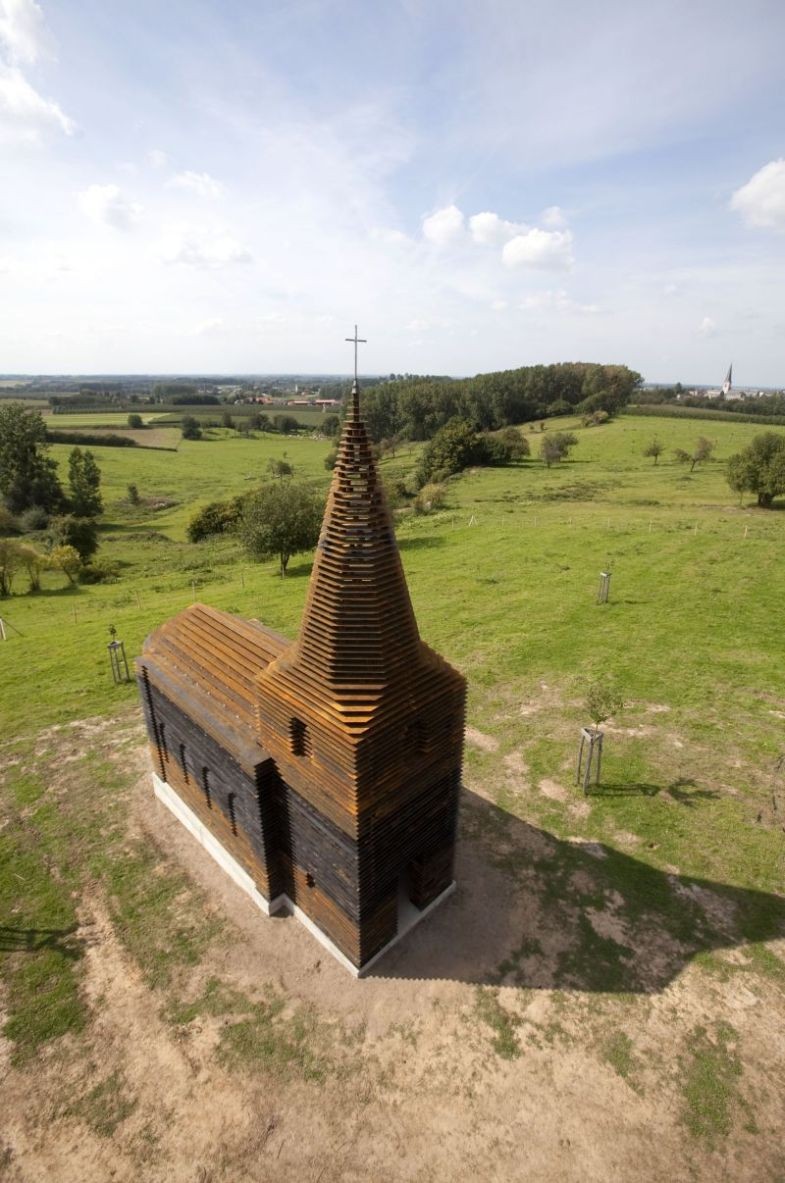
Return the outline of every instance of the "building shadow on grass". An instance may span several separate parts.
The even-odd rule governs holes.
[[[785,898],[691,876],[667,873],[647,863],[645,846],[637,858],[601,843],[561,840],[464,789],[456,870],[457,891],[375,965],[369,976],[387,979],[434,979],[582,992],[656,993],[665,989],[697,954],[785,936]]]

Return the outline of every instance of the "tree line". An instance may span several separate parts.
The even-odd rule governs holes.
[[[494,431],[517,423],[573,413],[586,414],[603,411],[612,416],[626,405],[642,380],[639,374],[625,366],[587,363],[558,363],[494,372],[463,379],[420,377],[386,382],[363,391],[363,416],[372,439],[376,441],[397,437],[413,440],[427,440],[452,419],[467,419],[478,431]]]

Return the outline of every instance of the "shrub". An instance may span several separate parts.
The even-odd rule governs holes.
[[[509,462],[515,462],[530,454],[530,447],[528,441],[521,433],[519,429],[513,426],[508,426],[502,430],[499,434],[507,449]]]
[[[553,463],[558,463],[568,455],[569,451],[578,441],[573,432],[556,432],[549,435],[541,441],[540,454],[549,469]]]
[[[200,440],[202,437],[202,431],[198,421],[195,417],[187,415],[183,417],[181,426],[182,434],[182,438],[188,440]]]
[[[95,521],[89,518],[79,518],[72,515],[62,515],[51,519],[49,524],[48,539],[51,548],[70,547],[76,550],[82,561],[86,561],[95,553],[98,548],[97,526]]]
[[[444,502],[446,496],[447,490],[445,485],[441,483],[428,483],[421,488],[415,500],[415,508],[418,513],[427,513],[440,507]]]
[[[140,429],[144,427],[142,416],[137,413],[132,413],[128,415],[127,422],[128,427],[134,429]]]
[[[79,571],[79,582],[85,584],[113,583],[118,581],[118,566],[108,560],[91,561]]]
[[[18,533],[20,528],[19,523],[17,519],[6,506],[0,504],[0,536]]]
[[[132,483],[127,486],[127,493],[130,504],[135,505],[139,505],[141,500],[137,485]]]
[[[213,502],[204,507],[193,516],[187,527],[187,536],[191,542],[199,542],[210,536],[225,533],[234,529],[238,523],[240,517],[242,498],[236,498],[227,502]]]
[[[291,434],[299,431],[299,424],[297,419],[290,415],[278,414],[273,417],[273,424],[276,430],[284,434]]]
[[[267,471],[272,477],[280,479],[293,476],[294,472],[294,466],[287,461],[272,458],[268,460]]]
[[[18,519],[18,525],[21,532],[25,534],[35,532],[46,529],[49,523],[50,518],[48,513],[43,507],[37,506],[33,506],[23,512]]]
[[[324,461],[324,465],[327,470],[332,471],[337,463],[338,452],[337,449],[332,449],[326,454]]]

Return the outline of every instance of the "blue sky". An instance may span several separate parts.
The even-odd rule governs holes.
[[[652,380],[720,382],[730,360],[741,385],[785,385],[785,87],[782,75],[785,7],[780,0],[658,0],[551,0],[547,2],[412,0],[395,2],[195,0],[122,4],[103,0],[0,0],[0,370],[7,372],[347,371],[352,351],[342,342],[356,320],[368,342],[361,365],[369,372],[465,373],[557,360],[625,362]]]

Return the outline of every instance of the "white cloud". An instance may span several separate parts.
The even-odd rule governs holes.
[[[40,139],[42,132],[58,130],[67,135],[73,134],[75,125],[56,103],[41,96],[30,84],[18,68],[0,63],[0,140],[7,142],[11,141],[34,142]]]
[[[716,335],[717,327],[715,322],[710,316],[705,316],[700,323],[697,330],[699,336],[706,338],[712,337]]]
[[[537,228],[533,228],[524,234],[518,235],[507,242],[502,251],[502,258],[505,265],[509,267],[523,266],[540,269],[557,270],[569,269],[573,264],[572,245],[572,236],[570,231],[547,231]]]
[[[446,246],[462,234],[464,226],[464,214],[453,204],[437,211],[423,219],[422,228],[423,236],[430,242],[437,246]]]
[[[740,213],[745,222],[750,226],[785,231],[785,159],[781,158],[770,162],[753,175],[746,184],[734,192],[731,199],[731,208]]]
[[[501,299],[497,299],[493,301],[491,306],[494,311],[502,311],[506,310],[508,306],[508,301]]]
[[[569,312],[587,315],[595,315],[601,311],[597,304],[582,304],[573,300],[563,288],[554,290],[548,290],[528,295],[520,305],[521,310],[528,311],[546,309],[551,309],[562,312]]]
[[[546,208],[543,212],[540,219],[543,225],[550,229],[562,229],[566,227],[567,223],[567,219],[561,208],[557,205],[553,205]]]
[[[224,189],[221,183],[207,173],[202,173],[186,170],[172,177],[167,183],[167,187],[189,190],[201,197],[210,198],[218,198],[223,194]]]
[[[159,169],[165,167],[168,161],[168,158],[166,153],[160,149],[154,148],[147,153],[147,159],[149,164],[154,168]]]
[[[32,64],[41,56],[51,52],[42,11],[34,0],[0,0],[0,43],[13,63]]]
[[[111,184],[103,185],[93,184],[78,194],[78,204],[82,211],[95,222],[120,230],[130,230],[139,220],[142,210],[140,205],[125,198],[118,186]]]
[[[190,227],[181,227],[168,235],[164,245],[162,257],[164,262],[171,264],[180,264],[208,269],[216,269],[237,264],[249,263],[253,260],[249,250],[228,232],[222,228]]]
[[[510,222],[502,219],[494,212],[485,211],[474,215],[468,220],[473,241],[480,245],[501,245],[517,235],[525,233],[529,228],[522,224]]]
[[[194,336],[208,336],[220,332],[224,326],[224,322],[223,318],[217,317],[202,321],[194,326],[190,331],[189,335]]]

